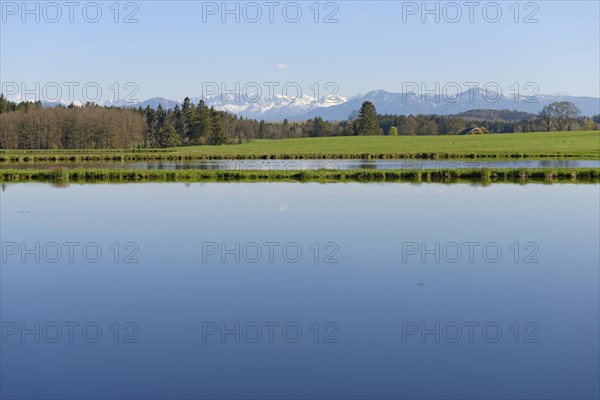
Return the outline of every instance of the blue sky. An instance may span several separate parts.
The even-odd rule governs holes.
[[[88,22],[95,18],[96,5],[82,0],[73,10],[73,23],[69,21],[69,9],[62,0],[56,2],[62,14],[56,23],[49,22],[57,17],[56,8],[45,2],[27,2],[33,13],[22,15],[22,2],[2,1],[0,80],[5,92],[11,83],[25,84],[35,91],[35,82],[45,85],[56,81],[67,99],[68,89],[64,82],[76,82],[74,93],[80,99],[83,85],[93,82],[102,89],[102,101],[115,97],[116,81],[121,99],[136,89],[135,100],[158,96],[176,99],[204,94],[203,83],[214,82],[232,88],[255,82],[266,92],[265,82],[278,82],[275,93],[281,93],[283,85],[296,82],[307,94],[313,94],[315,81],[322,94],[331,94],[324,89],[327,82],[334,82],[339,95],[352,95],[378,89],[399,92],[412,82],[431,88],[453,82],[466,90],[468,81],[480,84],[497,83],[504,92],[514,91],[516,82],[522,95],[534,90],[544,94],[564,93],[600,97],[600,10],[598,1],[543,1],[518,3],[519,15],[515,14],[514,1],[476,2],[470,22],[469,7],[460,0],[451,6],[441,2],[428,2],[426,7],[435,11],[423,16],[422,2],[380,1],[318,2],[319,14],[316,24],[314,1],[274,2],[273,22],[269,21],[269,7],[263,2],[228,2],[227,7],[238,8],[239,24],[234,21],[237,12],[223,16],[228,19],[222,23],[222,2],[180,1],[140,1],[119,3],[118,23],[114,22],[114,1],[97,2],[103,12],[97,23]],[[255,24],[248,21],[256,16],[256,4],[263,15]],[[303,13],[298,22],[292,23],[297,5]],[[138,23],[124,23],[125,16],[131,13]],[[324,23],[325,17],[331,14],[332,23]],[[524,88],[528,82],[535,82],[535,87]],[[524,23],[527,16],[538,22]],[[496,18],[496,9],[501,9],[502,15]],[[136,86],[124,87],[130,81]],[[463,14],[458,20],[457,9]]]

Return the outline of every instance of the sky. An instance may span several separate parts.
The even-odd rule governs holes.
[[[183,1],[86,1],[26,2],[1,0],[0,79],[4,94],[38,99],[137,100],[159,97],[179,100],[209,94],[217,87],[227,90],[296,95],[298,90],[310,96],[338,95],[351,96],[379,89],[400,93],[416,84],[420,92],[465,89],[474,86],[499,88],[504,94],[566,94],[600,97],[600,1],[469,1],[446,2],[367,1],[283,1],[229,2]]]

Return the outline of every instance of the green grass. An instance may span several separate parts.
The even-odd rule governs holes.
[[[447,183],[460,182],[490,183],[497,182],[570,182],[595,183],[600,182],[600,168],[576,169],[563,168],[553,169],[508,169],[499,169],[409,170],[322,170],[300,171],[240,171],[210,170],[123,170],[105,169],[39,170],[13,169],[0,171],[0,182],[22,182],[83,183],[106,182],[443,182]]]
[[[61,162],[170,160],[225,159],[330,159],[353,158],[359,159],[378,158],[514,158],[600,158],[600,131],[572,131],[566,132],[456,136],[343,137],[272,140],[259,140],[238,145],[181,147],[172,149],[126,150],[48,150],[24,151],[4,150],[0,151],[0,162]]]

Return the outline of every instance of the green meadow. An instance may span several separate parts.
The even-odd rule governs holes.
[[[240,144],[216,146],[194,146],[163,149],[77,150],[0,150],[0,162],[6,162],[107,161],[178,160],[223,159],[323,159],[416,158],[424,159],[465,158],[550,158],[595,159],[600,158],[600,131],[566,131],[564,132],[551,132],[462,136],[368,136],[332,137],[270,140],[258,140]]]

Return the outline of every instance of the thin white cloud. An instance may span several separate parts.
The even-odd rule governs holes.
[[[289,65],[280,63],[276,65],[277,69],[282,70],[287,70]]]

